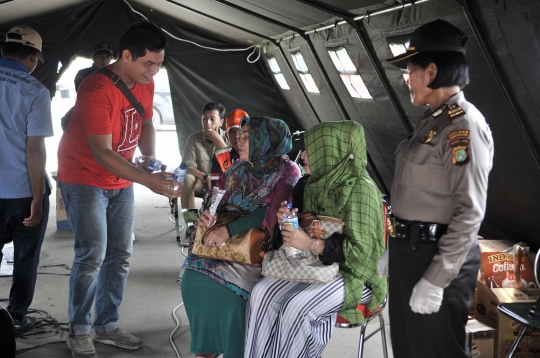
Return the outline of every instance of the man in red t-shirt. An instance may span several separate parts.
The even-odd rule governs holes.
[[[134,206],[133,181],[143,185],[156,193],[172,198],[179,197],[180,191],[171,189],[170,174],[156,173],[139,169],[131,163],[136,147],[146,156],[153,156],[155,148],[155,135],[152,123],[152,109],[154,85],[152,77],[158,72],[163,61],[166,39],[161,29],[149,22],[133,24],[120,39],[118,60],[107,67],[119,76],[144,108],[144,119],[118,88],[106,75],[96,72],[87,77],[80,86],[75,106],[68,126],[62,137],[58,152],[58,179],[67,213],[75,235],[75,255],[70,277],[68,314],[70,334],[66,341],[74,357],[98,357],[89,333],[93,325],[96,335],[94,342],[118,346],[128,349],[139,349],[143,342],[118,327],[119,311],[129,270],[129,261],[133,247],[132,238]],[[94,323],[90,318],[90,310],[95,300]]]

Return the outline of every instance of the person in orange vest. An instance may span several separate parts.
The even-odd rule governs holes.
[[[230,145],[220,150],[216,151],[212,159],[211,170],[211,185],[214,187],[221,174],[227,170],[231,165],[235,161],[239,158],[237,141],[241,120],[244,117],[248,117],[247,113],[241,109],[237,109],[230,111],[226,118],[226,130]]]

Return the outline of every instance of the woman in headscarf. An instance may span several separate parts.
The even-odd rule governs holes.
[[[332,333],[338,312],[341,316],[354,323],[364,323],[363,313],[356,308],[361,302],[370,310],[377,308],[383,301],[387,293],[386,280],[378,277],[375,263],[384,251],[385,245],[384,240],[382,198],[380,192],[366,170],[367,157],[363,129],[359,124],[351,121],[321,123],[304,134],[305,149],[302,155],[306,176],[300,179],[293,192],[293,206],[303,213],[311,213],[338,218],[346,224],[343,234],[335,233],[325,240],[313,239],[300,229],[285,226],[281,228],[284,245],[313,252],[326,266],[339,261],[339,273],[333,281],[325,284],[314,284],[288,281],[265,276],[254,288],[248,302],[245,357],[255,358],[320,357]],[[278,224],[282,224],[286,209],[282,206],[278,214]],[[280,239],[273,246],[276,250],[282,244]]]
[[[277,219],[276,214],[282,201],[292,199],[292,190],[300,175],[299,167],[285,156],[292,148],[290,130],[284,121],[267,117],[244,117],[238,142],[240,160],[234,163],[219,179],[216,186],[227,191],[222,198],[218,212],[226,205],[231,204],[251,213],[211,232],[205,239],[205,246],[221,246],[232,236],[245,232],[255,227],[264,227],[270,233]],[[244,356],[245,314],[247,300],[253,287],[261,277],[261,265],[248,265],[202,258],[191,253],[186,259],[181,272],[181,292],[190,324],[191,342],[191,351],[198,357],[210,357],[214,354],[223,354],[225,358],[239,358]],[[216,219],[206,210],[195,224],[210,226]]]

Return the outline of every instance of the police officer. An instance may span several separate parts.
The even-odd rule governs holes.
[[[417,358],[422,357],[453,358],[470,357],[470,352],[465,343],[465,326],[475,287],[480,257],[477,239],[477,234],[485,212],[488,180],[493,158],[493,143],[490,129],[480,111],[466,100],[462,90],[469,80],[464,47],[468,37],[461,30],[441,19],[421,26],[413,32],[409,46],[404,54],[386,60],[409,74],[408,83],[412,105],[429,107],[412,134],[400,144],[396,152],[396,167],[391,193],[391,204],[395,217],[391,219],[389,249],[378,262],[379,274],[389,274],[389,303],[393,351],[396,358]]]

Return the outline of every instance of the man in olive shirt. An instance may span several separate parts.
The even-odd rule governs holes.
[[[182,209],[195,208],[195,193],[202,194],[205,188],[210,188],[210,181],[211,161],[213,156],[216,151],[227,146],[226,132],[221,129],[225,116],[225,108],[221,103],[209,102],[202,108],[202,118],[201,118],[203,130],[189,136],[185,148],[183,156],[183,161],[187,166],[187,174],[182,187],[181,202]]]

